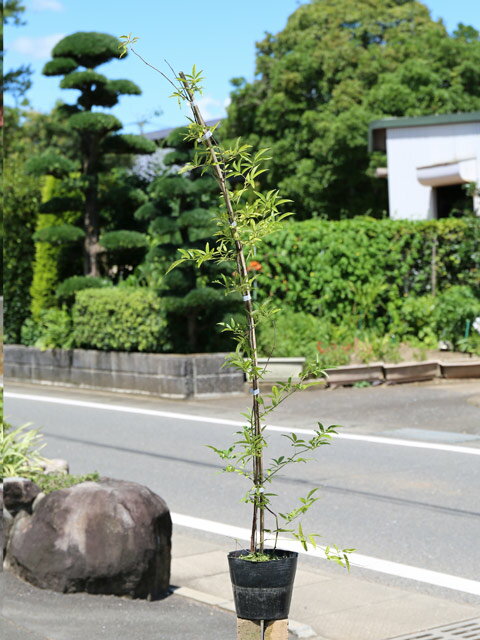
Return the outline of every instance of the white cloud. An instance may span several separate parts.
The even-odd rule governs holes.
[[[43,11],[64,11],[64,6],[60,0],[30,0],[30,8],[34,11],[40,12]]]
[[[196,101],[205,120],[209,120],[226,116],[225,115],[225,101],[218,100],[210,96],[206,95],[196,99]]]
[[[45,59],[49,57],[52,49],[61,39],[65,37],[65,34],[52,34],[44,37],[27,37],[23,36],[16,39],[8,46],[9,50],[14,51],[24,56],[28,59]]]

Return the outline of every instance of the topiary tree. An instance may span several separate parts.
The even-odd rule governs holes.
[[[204,246],[206,241],[213,243],[216,230],[213,208],[218,207],[215,180],[209,176],[203,176],[197,168],[181,175],[171,169],[184,166],[194,158],[193,143],[184,140],[188,128],[179,128],[170,133],[163,143],[170,151],[164,156],[165,172],[152,181],[149,187],[149,200],[136,211],[135,216],[138,220],[149,221],[149,234],[151,238],[151,246],[144,263],[139,270],[143,274],[154,273],[160,276],[152,283],[164,301],[172,344],[174,351],[189,352],[230,348],[230,344],[223,334],[211,330],[228,311],[230,316],[238,307],[238,296],[225,296],[223,290],[211,282],[219,278],[225,269],[209,262],[201,269],[190,263],[184,263],[178,269],[165,273],[178,256],[178,249],[196,249]],[[236,268],[233,262],[229,267],[230,273]]]
[[[96,67],[118,57],[119,39],[107,34],[92,32],[79,32],[63,38],[52,50],[53,58],[45,65],[43,73],[48,76],[63,76],[59,85],[65,89],[77,89],[80,93],[75,104],[58,106],[57,111],[63,114],[72,135],[76,141],[76,157],[73,162],[52,148],[31,159],[26,170],[35,176],[50,175],[62,181],[66,197],[55,197],[43,203],[41,212],[47,214],[78,211],[79,215],[75,222],[65,220],[53,226],[43,226],[37,234],[36,240],[54,245],[83,241],[83,273],[97,278],[108,270],[107,251],[134,249],[137,253],[141,242],[137,234],[126,233],[108,238],[108,231],[119,231],[118,221],[112,213],[112,200],[123,209],[119,219],[131,227],[127,232],[139,231],[133,219],[125,216],[125,210],[132,211],[137,208],[142,197],[134,178],[114,172],[112,165],[118,165],[118,155],[152,153],[157,149],[154,143],[140,136],[117,134],[123,125],[114,115],[93,110],[97,107],[110,108],[116,105],[121,95],[139,95],[141,91],[137,85],[129,80],[111,80],[96,71]],[[112,171],[124,184],[112,184]],[[68,196],[68,191],[80,193],[80,201]],[[119,189],[123,197],[119,203]]]

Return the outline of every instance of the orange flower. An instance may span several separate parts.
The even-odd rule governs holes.
[[[248,271],[258,271],[262,270],[262,265],[257,261],[254,260],[250,262],[247,268]]]

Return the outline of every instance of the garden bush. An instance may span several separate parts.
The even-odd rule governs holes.
[[[3,265],[4,269],[3,290],[5,308],[4,317],[4,340],[8,343],[19,342],[21,327],[28,315],[30,303],[30,287],[32,280],[32,262],[34,254],[34,244],[32,238],[36,223],[36,215],[41,199],[40,191],[37,182],[23,173],[23,163],[16,158],[11,158],[9,162],[5,163],[3,179],[4,196],[3,200],[4,208],[4,242]]]
[[[258,347],[261,357],[277,356],[286,357],[305,357],[309,361],[319,359],[324,366],[330,366],[331,362],[342,364],[348,362],[349,343],[353,342],[353,335],[351,330],[344,326],[338,327],[322,318],[303,312],[293,312],[282,308],[282,312],[273,316],[273,322],[268,325],[264,324],[258,330]]]
[[[56,288],[56,296],[58,300],[69,304],[73,302],[77,292],[88,288],[99,288],[111,286],[113,285],[109,279],[105,278],[86,276],[73,276],[66,279]]]
[[[440,338],[447,341],[451,342],[453,347],[458,347],[471,331],[475,336],[475,329],[472,330],[472,326],[476,318],[480,317],[480,299],[471,287],[465,286],[453,286],[439,294],[436,303],[436,315],[437,331]]]
[[[371,328],[384,333],[395,318],[395,310],[402,307],[406,298],[425,296],[443,291],[455,285],[470,286],[475,296],[480,290],[480,220],[474,218],[448,219],[433,221],[379,220],[363,217],[358,217],[350,220],[332,221],[317,219],[300,222],[289,222],[277,233],[267,240],[263,255],[257,258],[262,266],[259,281],[259,295],[270,298],[276,306],[284,306],[295,312],[304,312],[321,317],[339,325],[354,321],[359,329]]]
[[[79,291],[72,309],[74,342],[77,347],[103,350],[124,351],[160,352],[169,350],[165,316],[161,299],[154,293],[145,288],[124,287],[118,288],[104,288]]]
[[[43,350],[56,348],[69,349],[74,346],[74,340],[72,322],[70,314],[65,308],[60,309],[54,308],[41,311],[37,319],[31,317],[26,320],[21,329],[21,341],[23,345],[36,347]]]

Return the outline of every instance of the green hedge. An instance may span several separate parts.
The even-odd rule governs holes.
[[[3,290],[5,310],[4,315],[4,341],[13,343],[19,342],[21,327],[29,313],[30,299],[30,287],[32,280],[32,264],[34,253],[34,245],[32,237],[36,224],[36,217],[41,198],[38,182],[34,179],[25,175],[23,171],[23,163],[13,158],[5,164],[3,179],[4,196],[3,200],[4,208],[4,242],[3,265],[4,269]]]
[[[290,222],[267,240],[262,255],[257,258],[262,264],[258,290],[261,298],[271,298],[274,303],[293,312],[304,312],[319,316],[339,325],[349,323],[361,328],[369,327],[386,331],[394,318],[396,309],[400,309],[407,298],[431,295],[433,285],[436,295],[454,285],[467,285],[477,296],[480,290],[480,220],[475,218],[449,219],[425,222],[382,220],[359,217],[350,220],[338,221],[310,220],[302,222]]]
[[[158,352],[168,350],[166,324],[161,300],[152,292],[147,289],[130,287],[116,288],[107,287],[98,289],[88,289],[77,292],[72,311],[74,330],[74,341],[77,347],[104,350]]]

